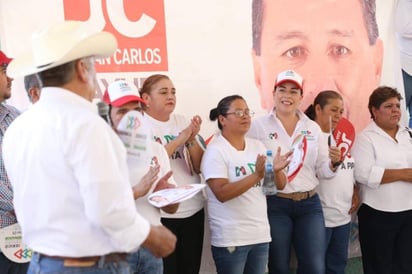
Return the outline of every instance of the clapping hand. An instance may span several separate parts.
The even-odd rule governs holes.
[[[188,139],[189,141],[195,138],[198,133],[199,133],[202,121],[201,117],[198,115],[196,115],[192,117],[190,126],[191,128],[192,133],[190,137]]]
[[[140,179],[139,183],[132,188],[135,200],[136,199],[145,196],[148,192],[152,186],[157,180],[160,169],[160,165],[159,164],[155,164],[155,165],[150,167],[147,173]]]
[[[258,154],[256,159],[255,166],[255,173],[259,178],[263,178],[265,174],[265,164],[266,156],[264,155]]]
[[[281,152],[281,148],[279,147],[278,146],[277,150],[273,163],[275,173],[281,170],[282,170],[289,165],[290,161],[290,156],[292,155],[293,151],[289,151],[286,153],[282,155],[280,154]]]

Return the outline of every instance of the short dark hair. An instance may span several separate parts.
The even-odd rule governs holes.
[[[378,109],[381,105],[383,103],[389,99],[393,98],[397,98],[399,101],[403,99],[401,95],[397,90],[397,89],[392,87],[386,86],[378,86],[372,93],[369,98],[368,108],[371,115],[371,117],[374,121],[375,118],[372,111],[372,108]]]
[[[367,32],[369,41],[369,45],[374,45],[379,35],[378,25],[376,19],[376,0],[359,0],[361,5],[364,22]],[[260,56],[261,52],[261,39],[263,20],[264,9],[264,5],[263,0],[252,0],[252,46],[257,56]]]

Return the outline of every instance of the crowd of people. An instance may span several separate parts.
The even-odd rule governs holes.
[[[200,135],[202,119],[198,114],[189,119],[175,112],[177,96],[175,85],[167,75],[155,74],[146,78],[140,90],[132,83],[119,79],[109,84],[102,99],[108,106],[107,122],[99,116],[93,101],[96,91],[95,59],[112,55],[118,45],[113,35],[107,32],[89,32],[81,21],[66,21],[45,29],[36,36],[30,54],[11,59],[0,51],[0,228],[19,223],[24,241],[34,251],[30,264],[14,263],[0,252],[0,268],[10,274],[61,273],[72,270],[76,273],[159,273],[194,274],[200,271],[205,222],[209,224],[211,251],[219,274],[264,273],[289,274],[292,252],[297,258],[297,274],[344,273],[347,261],[351,216],[357,211],[364,273],[404,274],[412,272],[412,184],[412,131],[401,124],[400,95],[394,87],[378,86],[369,97],[368,109],[372,119],[367,127],[358,133],[352,149],[344,153],[334,140],[333,133],[345,112],[344,98],[335,90],[322,90],[304,113],[299,109],[305,94],[305,79],[294,70],[287,69],[277,74],[271,88],[273,107],[266,115],[252,119],[253,113],[244,98],[236,94],[224,97],[210,111],[209,119],[217,122],[218,132],[207,146]],[[139,121],[138,133],[150,135],[148,163],[134,162],[121,139],[119,125],[127,113],[133,113]],[[206,190],[185,201],[157,209],[147,201],[148,195],[159,190],[201,183],[207,184]],[[12,78],[25,76],[25,87],[33,105],[23,113],[4,103],[11,95]],[[273,172],[277,194],[266,196],[262,191],[262,183],[266,172]],[[273,170],[265,170],[266,150],[274,151]]]

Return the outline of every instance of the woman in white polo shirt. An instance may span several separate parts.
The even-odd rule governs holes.
[[[355,178],[361,185],[361,206],[358,212],[359,228],[359,237],[361,248],[364,273],[404,274],[412,272],[412,163],[412,131],[407,127],[400,125],[401,112],[400,107],[401,96],[397,90],[391,87],[381,86],[374,90],[369,99],[368,107],[373,120],[356,138],[352,153],[356,159]]]
[[[302,112],[298,108],[303,96],[303,80],[301,76],[292,70],[282,71],[277,77],[273,93],[275,107],[268,115],[254,119],[248,135],[262,141],[268,149],[273,149],[280,144],[283,152],[291,150],[294,140],[302,140],[300,147],[306,147],[306,154],[300,170],[296,173],[292,172],[288,183],[284,189],[279,191],[276,195],[268,196],[267,200],[268,208],[268,216],[271,228],[272,241],[270,245],[269,256],[269,273],[284,274],[289,274],[289,266],[291,246],[293,245],[295,250],[298,264],[298,273],[317,274],[325,272],[325,236],[324,219],[321,204],[315,189],[319,182],[318,178],[334,177],[337,166],[333,168],[333,164],[340,161],[340,150],[335,147],[328,148],[327,140],[322,133],[320,127]]]
[[[249,109],[244,99],[238,95],[232,95],[222,99],[216,108],[212,109],[209,116],[212,121],[217,120],[221,133],[209,143],[202,160],[201,169],[208,186],[207,193],[208,218],[210,227],[212,252],[218,274],[238,274],[242,273],[255,274],[261,274],[265,273],[268,256],[268,244],[270,240],[270,230],[266,212],[266,198],[262,192],[261,181],[265,173],[265,157],[266,149],[260,141],[244,137],[249,129],[253,112]],[[288,163],[287,158],[290,154],[279,156],[280,150],[276,150],[277,154],[274,173],[279,187],[283,187],[286,183],[286,175],[282,170]]]

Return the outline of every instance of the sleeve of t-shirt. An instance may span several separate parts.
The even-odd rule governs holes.
[[[228,167],[223,155],[223,153],[215,143],[211,143],[207,148],[203,156],[201,164],[201,170],[205,181],[212,178],[228,178]]]

